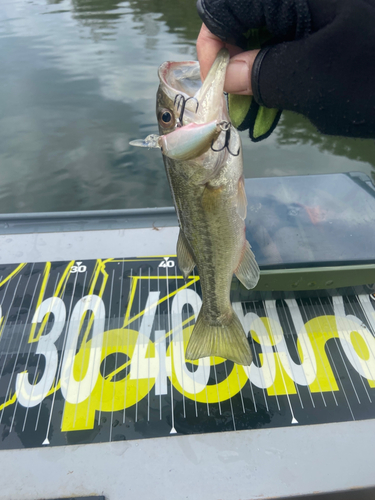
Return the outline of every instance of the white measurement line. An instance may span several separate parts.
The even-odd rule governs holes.
[[[293,306],[289,303],[287,307],[284,300],[281,300],[281,308],[283,309],[286,321],[291,338],[295,348],[295,352],[297,353],[298,360],[300,365],[302,365],[302,361],[299,353],[295,336],[293,332],[292,326],[289,320],[289,313],[288,315],[289,309]],[[306,385],[311,401],[313,407],[315,408],[315,404],[312,395],[309,385],[307,382],[307,378],[305,373],[303,369],[303,371],[305,378]],[[299,398],[302,410],[304,407],[300,393],[299,388],[299,384],[295,383],[295,385]],[[293,367],[290,366],[291,372]],[[298,334],[297,330],[296,332],[297,336]],[[286,336],[285,332],[284,334],[285,338]]]
[[[35,430],[37,430],[39,423],[40,415],[42,407],[42,403],[40,403],[38,407],[38,411],[35,426]],[[47,392],[46,391],[46,384],[47,380],[45,378],[43,385],[43,393]],[[48,314],[52,313],[51,312],[52,305],[52,301],[51,300]],[[60,273],[59,272],[57,276],[56,283],[57,283]],[[57,379],[55,378],[52,384],[52,387],[55,383]],[[63,291],[63,297],[65,293],[65,287]],[[63,356],[63,351],[61,351],[60,355]],[[38,361],[37,366],[39,366],[39,357]],[[57,339],[56,343],[57,345],[58,341]],[[48,443],[46,442],[45,444],[49,444],[49,441]],[[56,348],[58,351],[57,347],[56,345]]]
[[[360,380],[367,396],[369,401],[372,402],[371,398],[366,387],[363,377],[359,374],[358,375]],[[347,329],[350,333],[353,329],[349,324],[348,317],[347,319],[346,314],[344,320],[347,325],[348,325],[348,329]],[[362,355],[362,358],[365,359],[365,357],[361,347],[355,338],[357,348],[359,349]],[[349,296],[348,298],[348,304],[351,308],[354,314],[354,309],[352,305]],[[372,373],[370,372],[372,378],[374,378]],[[363,322],[363,326],[366,327],[366,326]],[[345,308],[344,302],[343,300],[343,305]],[[355,313],[354,316],[356,316]]]
[[[111,282],[110,299],[108,313],[107,331],[109,332],[111,327],[110,320],[112,308],[113,287],[114,281],[114,269],[112,269],[112,277]],[[112,409],[110,423],[110,428],[109,441],[113,440],[112,439],[112,434],[113,412],[113,399],[112,401]],[[106,338],[107,336],[106,343],[106,356],[104,362],[105,360],[104,374],[106,374],[107,348],[108,350],[108,339],[109,335],[107,333]]]
[[[81,382],[82,378],[83,368],[87,350],[83,344],[84,339],[82,336],[80,346],[77,341],[77,347],[76,352],[79,352],[80,349],[82,349],[82,359],[79,379]],[[84,304],[82,300],[85,295],[85,288],[87,276],[87,268],[84,277],[84,282],[82,288],[81,300],[79,318],[79,322],[81,325],[82,317],[82,309],[84,308]],[[73,429],[75,428],[76,420],[78,405],[79,396],[81,384],[79,384],[77,393],[73,423]],[[82,327],[83,333],[85,330],[85,320],[82,323]],[[73,373],[73,368],[69,376],[69,380],[68,384],[70,384],[70,379]],[[82,331],[80,330],[78,333],[78,340],[81,335]],[[90,320],[89,319],[87,323],[88,325]],[[74,360],[73,365],[74,367]]]
[[[254,409],[256,413],[257,411],[257,405],[255,400],[255,396],[253,391],[252,384],[249,377],[248,376],[248,381],[250,389],[252,396],[252,401],[254,405]],[[245,310],[246,313],[247,311],[247,304],[246,302],[242,302],[241,305]],[[254,351],[253,349],[254,356],[255,358],[255,349]],[[247,332],[245,332],[245,333],[248,337]],[[245,386],[247,383],[246,381],[246,383]],[[254,345],[253,348],[254,349]]]
[[[9,314],[13,306],[17,290],[22,277],[22,275],[20,275],[16,286],[13,295],[12,301],[4,320],[3,330],[3,334],[5,338],[5,329]],[[5,358],[2,367],[1,366],[0,379],[1,379],[8,355],[10,348],[11,343],[14,332],[16,321],[13,326],[12,332],[9,336],[9,340],[7,348],[5,354]],[[8,328],[11,329],[11,327]]]
[[[184,418],[186,418],[186,406],[185,402],[184,377],[184,371],[182,367],[182,362],[181,364],[180,366],[181,370],[182,390],[183,412]],[[184,345],[183,332],[183,327],[181,324],[181,337],[182,341],[180,343],[180,356],[183,363],[184,361],[185,363]],[[177,267],[177,265],[174,266],[175,272],[175,284],[176,290],[178,290]],[[184,321],[179,301],[178,304],[178,310],[181,312],[182,324]],[[179,295],[177,294],[175,299],[173,300],[179,300]],[[171,369],[173,369],[173,366],[171,362]],[[172,325],[173,323],[173,318],[172,320]],[[171,357],[171,361],[172,363],[172,359]]]
[[[139,380],[139,353],[140,349],[137,349],[137,369],[136,390],[136,395],[135,416],[135,422],[137,422],[138,418],[138,402]],[[141,277],[142,279],[142,268],[140,268],[139,271],[139,277],[138,284],[139,282],[138,304],[138,314],[140,313],[141,309],[141,300],[142,282]],[[138,329],[138,338],[139,336],[140,329],[141,323],[141,318],[139,315],[137,322],[138,326],[137,331]]]
[[[373,321],[370,317],[371,313],[375,314],[375,310],[372,305],[373,299],[370,300],[370,299],[369,295],[366,295],[363,294],[356,296],[357,302],[359,306],[359,307],[363,312],[364,316],[367,321],[369,329],[373,337],[375,337],[375,330],[373,325]],[[375,354],[372,350],[370,351],[374,354]]]
[[[357,296],[356,297],[357,305],[362,312],[368,325],[369,326],[365,325],[365,326],[369,331],[372,336],[374,336],[373,330],[370,318],[366,311],[364,305],[362,304],[361,297],[363,300],[363,297]],[[373,357],[375,357],[375,353],[372,349],[371,344],[366,343],[367,347],[371,353]],[[359,349],[360,349],[363,359],[365,359],[365,356],[360,345],[358,341],[356,339],[356,344]],[[371,375],[372,380],[375,380],[375,374],[368,368],[369,372]],[[349,301],[352,310],[354,315],[355,311],[353,304]],[[373,402],[366,388],[366,392],[371,403]],[[371,300],[366,295],[366,299]],[[367,304],[371,307],[372,307],[370,303]]]
[[[209,402],[208,397],[207,384],[205,384],[206,401],[207,411],[207,415],[210,416]],[[206,367],[205,363],[202,364],[204,376],[204,380],[208,380],[209,378],[206,377]],[[211,370],[211,366],[209,364],[208,368],[209,372]]]
[[[161,377],[159,377],[159,417],[161,421],[162,419],[162,412],[161,393]],[[158,295],[160,298],[160,284],[159,269],[159,265],[157,268],[157,289],[159,293]],[[161,317],[160,304],[158,306],[158,331],[162,330],[161,329],[160,318]]]
[[[37,430],[39,422],[41,410],[42,408],[42,404],[41,402],[38,406],[38,410],[37,415],[35,426],[35,430]],[[46,384],[47,380],[45,378],[43,385],[43,393],[47,392],[46,391]],[[48,312],[48,316],[51,312],[52,306],[52,302],[51,300],[50,305]],[[58,278],[59,280],[60,273],[57,274],[56,282],[55,286],[57,286]],[[51,385],[54,386],[56,382],[56,377]],[[37,365],[39,368],[39,363],[40,357],[39,357]],[[65,287],[63,291],[63,297],[65,293]],[[61,351],[60,355],[62,356],[63,352]],[[32,393],[30,399],[31,401],[32,394],[34,393]],[[55,289],[53,295],[53,297],[55,293]],[[58,341],[57,339],[56,343],[56,345]],[[32,391],[35,389],[33,387]],[[58,350],[57,345],[56,348]],[[44,317],[42,320],[43,321]],[[38,371],[37,369],[36,372]],[[50,443],[45,443],[48,444]]]
[[[346,371],[350,382],[352,386],[354,392],[356,396],[358,403],[361,404],[361,402],[355,386],[349,371],[348,368],[347,364],[342,354],[337,338],[334,338],[334,342],[336,343],[337,349],[338,351],[344,366],[345,370]],[[327,346],[327,350],[329,350],[328,344]],[[320,302],[320,297],[319,300]]]
[[[40,274],[37,279],[36,285],[33,292],[32,297],[28,311],[22,335],[23,338],[25,333],[28,322],[29,318],[32,308],[34,298],[37,287],[40,278]],[[16,411],[18,406],[18,399],[16,399],[15,406],[13,414],[10,429],[9,433],[13,431],[12,430],[15,418]],[[25,366],[24,370],[25,372],[27,367],[27,363],[30,353],[32,344],[30,344],[29,349],[28,355],[27,357]]]
[[[339,345],[338,340],[335,336],[334,339],[338,351],[346,371],[356,397],[359,404],[361,404],[360,398],[359,397],[355,386],[349,371],[348,368],[347,364],[344,357],[343,357],[341,349]],[[324,312],[324,307],[322,303],[320,298],[318,298],[319,301]],[[330,352],[329,347],[327,344],[327,348],[328,352]]]
[[[35,430],[37,430],[39,423],[40,415],[42,407],[42,403],[41,402],[38,406],[38,410],[35,427]],[[47,392],[46,391],[46,384],[47,380],[45,378],[43,385],[43,393]],[[52,302],[51,300],[48,314],[51,314]],[[58,273],[56,283],[57,283],[60,273]],[[63,351],[61,351],[60,354],[61,358],[63,355]],[[53,382],[52,387],[55,383],[56,381],[56,377]],[[56,342],[56,347],[57,351],[57,344],[59,339],[58,338]],[[63,296],[65,293],[65,289],[64,287]],[[38,361],[38,367],[39,365],[39,359]],[[49,441],[48,443],[46,442],[45,444],[49,444]]]
[[[26,360],[25,367],[24,371],[27,371],[28,364],[31,352],[32,347],[34,343],[35,342],[30,342],[28,355]],[[29,409],[29,405],[28,405],[26,409],[24,421],[22,429],[22,433],[24,431],[26,424]],[[32,385],[36,384],[35,383],[38,371],[38,362],[35,370]],[[49,282],[50,276],[50,274],[48,274],[45,289],[46,291]],[[38,280],[35,286],[34,295],[37,288],[41,275],[39,274]],[[56,290],[58,277],[57,276],[56,281],[54,287],[53,295],[54,295]],[[29,403],[30,403],[32,397],[32,393],[31,391],[29,399]]]
[[[194,282],[195,298],[195,310],[198,310],[198,303],[197,299],[198,295],[196,291],[196,288],[195,273],[193,269]],[[207,414],[210,415],[209,402],[207,386],[207,384],[205,384],[206,401],[207,407]],[[206,378],[206,366],[204,362],[203,364],[204,380],[209,380],[207,379],[210,377]],[[211,363],[208,367],[209,372],[209,377],[211,372]],[[196,397],[195,395],[195,404],[197,407]],[[194,380],[195,378],[195,371],[194,373]],[[196,322],[197,318],[195,318]]]
[[[280,357],[276,351],[275,356],[275,357],[277,361],[283,384],[284,386],[285,392],[290,410],[292,418],[292,419],[291,423],[294,424],[298,423],[297,419],[295,417],[294,411],[291,403],[290,396],[288,392],[287,384],[286,383],[283,372],[283,368],[280,361]],[[268,308],[267,310],[267,301],[263,302],[265,312],[269,319],[271,318],[271,317],[270,313]],[[276,307],[276,303],[275,306],[275,311],[277,314]],[[275,392],[276,394],[276,389]]]
[[[147,383],[148,387],[147,396],[147,420],[149,423],[150,419],[150,358],[151,356],[150,349],[148,349],[149,353],[148,358],[148,370]],[[148,267],[148,298],[150,295],[151,288],[150,281],[151,283],[150,274],[150,267]],[[155,332],[155,327],[154,322],[151,328],[153,327]],[[151,343],[149,339],[148,347],[149,347]],[[159,361],[159,372],[160,370],[160,359]],[[154,345],[156,340],[154,336]],[[151,331],[150,333],[150,338],[151,336]],[[155,309],[155,313],[156,315],[156,311]],[[155,351],[155,355],[156,357],[156,353]]]
[[[182,386],[183,400],[183,410],[184,418],[186,418],[186,409],[185,394],[184,385],[185,387],[184,380],[184,371],[181,363],[180,367],[181,373]],[[183,332],[183,328],[181,325],[182,331],[181,335],[182,341],[180,344],[180,355],[182,362],[186,363],[185,353],[184,350]],[[176,280],[176,289],[178,288],[177,283],[177,277]],[[194,391],[195,389],[195,378],[193,382],[194,384]],[[180,306],[179,304],[178,307],[179,311],[181,311]],[[182,320],[184,321],[183,315],[181,313]],[[186,318],[187,320],[187,315]]]
[[[357,391],[352,378],[349,371],[347,364],[343,355],[341,347],[338,342],[337,338],[335,338],[335,342],[341,358],[343,363],[349,379],[351,383],[352,387],[357,399],[359,404],[361,404]],[[344,311],[344,315],[345,317],[343,318],[346,323],[348,322],[345,311],[345,303],[342,297],[342,302]],[[362,382],[363,384],[363,380],[361,378]],[[333,298],[334,302],[335,298]]]
[[[368,295],[360,295],[356,296],[359,307],[363,312],[365,318],[367,322],[369,331],[374,338],[375,336],[375,330],[373,325],[373,321],[370,317],[371,313],[375,315],[375,311],[372,305],[372,301]],[[375,358],[375,353],[370,344],[368,348],[374,358]],[[371,372],[372,377],[375,381],[375,375]]]
[[[207,415],[210,416],[209,400],[208,395],[207,384],[205,384],[206,401],[207,405]],[[203,366],[204,379],[207,380],[206,375],[206,366],[204,363]],[[210,370],[210,364],[208,367],[208,370]]]
[[[2,308],[3,304],[3,303],[7,294],[8,289],[10,284],[12,280],[8,280],[2,300],[0,305]],[[2,343],[2,339],[6,337],[2,334],[0,334],[0,346]],[[5,324],[2,328],[2,332],[6,331],[5,330]],[[1,355],[1,351],[0,349],[0,353]],[[5,314],[4,317],[5,319]]]
[[[84,362],[86,355],[86,349],[83,345],[83,337],[79,346],[78,341],[77,342],[77,347],[76,352],[79,352],[80,349],[82,349],[82,359],[79,379],[81,382],[82,377]],[[87,268],[84,277],[84,282],[82,288],[81,300],[79,318],[79,322],[81,325],[82,317],[82,310],[84,305],[82,300],[85,295],[85,289],[87,274]],[[75,428],[79,396],[80,388],[81,384],[79,384],[78,387],[77,395],[76,399],[74,416],[73,423],[73,429]],[[82,330],[85,331],[85,320],[82,323]],[[70,379],[73,373],[73,368],[69,376],[69,380],[68,385],[70,384]],[[78,333],[78,340],[81,335],[82,331],[80,330]],[[75,362],[73,359],[73,367]],[[88,325],[90,320],[89,319],[87,323]],[[68,391],[69,393],[69,388]]]
[[[91,398],[94,391],[95,390],[91,390],[89,395],[87,408],[86,417],[85,427],[87,428],[88,423],[88,419],[90,414]],[[93,283],[95,279],[95,271],[98,265],[97,259],[95,265],[91,274],[91,279],[89,283]],[[91,316],[93,313],[90,309],[90,316],[88,320],[88,324],[89,324]],[[93,370],[92,373],[91,384],[93,385],[92,383],[94,375],[94,374]],[[100,350],[100,353],[98,353],[101,359],[102,350]],[[96,353],[97,351],[95,349],[95,358],[93,359],[96,359]],[[105,323],[105,319],[104,317],[104,321]],[[94,322],[94,317],[93,320]],[[93,324],[92,327],[93,329]],[[90,288],[90,284],[89,285]]]
[[[315,335],[312,335],[316,348],[316,352],[318,352],[320,360],[326,375],[326,378],[330,387],[333,398],[338,407],[338,402],[331,383],[324,361],[322,357],[321,352],[317,343]],[[325,342],[326,347],[326,338],[324,334],[324,326],[321,325],[320,316],[316,311],[313,305],[311,298],[310,299],[310,305],[314,314],[314,318],[317,319],[318,323],[321,333],[324,338]],[[327,407],[326,401],[321,387],[319,377],[317,377],[316,380],[319,387],[322,399],[325,407]],[[329,349],[330,356],[332,357]]]
[[[70,322],[72,310],[72,305],[76,286],[78,275],[78,273],[76,273],[74,280],[73,288],[67,318],[61,354],[65,352],[65,347],[67,338],[68,330],[68,326]],[[55,390],[53,393],[49,418],[47,427],[45,441],[44,439],[43,444],[49,444],[49,439],[48,439],[51,423],[53,410],[57,391]],[[60,358],[57,370],[56,379],[54,380],[58,381],[60,380],[62,367],[63,355],[61,355]],[[68,279],[65,283],[64,291],[65,290]]]
[[[18,347],[12,371],[10,377],[6,393],[4,400],[6,402],[8,398],[14,374],[19,356],[23,338],[23,334],[25,330],[25,325],[19,339]],[[22,299],[20,304],[15,322],[16,326],[20,314],[26,293],[31,277],[35,264],[33,264],[28,277],[27,282],[24,288]],[[4,405],[0,418],[0,423],[1,423],[5,409]],[[14,335],[14,327],[13,329],[13,337]],[[5,359],[4,362],[5,365]]]
[[[105,354],[103,366],[103,369],[102,384],[101,388],[100,405],[98,417],[98,423],[100,426],[101,418],[104,387],[104,383],[107,375],[106,373],[106,369],[108,353],[108,339],[109,335],[106,335],[105,348]],[[110,318],[111,308],[112,298],[113,276],[113,272],[112,274],[112,285],[110,295],[110,300],[108,312],[107,323],[107,331],[109,331],[110,327]]]
[[[227,361],[225,359],[224,362],[224,366],[227,384],[229,399],[230,406],[232,419],[233,425],[233,429],[234,431],[238,430],[236,428],[235,418],[233,409],[232,398],[230,395],[230,388],[228,378],[227,366],[226,365]]]
[[[293,321],[293,310],[295,315],[298,314],[301,319],[301,325],[305,332],[308,337],[305,325],[305,322],[303,318],[303,313],[307,318],[302,301],[300,307],[296,299],[290,300],[284,298],[281,302],[282,306],[291,335],[297,354],[300,365],[302,361],[298,348],[296,338],[292,333],[293,324],[297,337],[298,335],[297,327]],[[306,374],[304,370],[302,370],[305,378],[306,385],[311,402],[313,408],[315,408],[315,400],[311,391],[310,387],[308,383]],[[301,405],[304,410],[304,406],[301,397]],[[317,380],[318,385],[320,389],[319,379]],[[289,315],[292,318],[289,321]],[[298,384],[296,384],[297,389],[298,391]]]
[[[33,264],[25,287],[23,293],[22,297],[21,302],[18,309],[16,319],[13,326],[12,333],[9,340],[8,350],[9,352],[11,342],[14,336],[14,331],[18,321],[22,307],[23,301],[24,303],[27,287],[29,286],[31,275],[33,271],[35,263]],[[13,377],[16,367],[22,343],[22,333],[20,339],[19,337],[17,353],[15,357],[14,363],[7,390],[4,401],[8,400],[8,396]],[[0,417],[0,424],[3,418],[5,407],[4,407]],[[8,354],[7,352],[4,362],[3,367],[4,368]],[[23,332],[26,329],[24,328]]]
[[[168,325],[168,331],[171,331],[171,318],[170,311],[169,288],[169,283],[168,266],[166,266],[166,278],[167,296],[168,298],[166,302],[167,302]],[[177,433],[176,429],[175,429],[174,406],[174,400],[173,385],[171,381],[170,380],[171,402],[171,410],[172,428],[169,434],[173,434]],[[174,349],[173,342],[172,340],[171,347],[171,358],[173,364],[174,362],[174,355],[173,351]]]
[[[318,345],[317,342],[316,337],[313,333],[312,337],[318,354],[326,376],[326,378],[330,387],[333,398],[335,402],[336,406],[338,406],[337,398],[336,398],[331,382]],[[319,328],[322,335],[325,340],[324,331],[324,326],[322,327],[319,314],[316,311],[312,302],[311,298],[309,298],[310,306],[312,310],[314,315],[314,319],[318,321]],[[327,403],[321,387],[320,381],[317,375],[316,380],[319,387],[320,392],[324,406],[327,407]],[[307,316],[306,312],[303,308],[300,314],[304,313],[306,319],[307,321]],[[308,322],[303,320],[305,324]]]
[[[198,417],[197,401],[196,398],[196,385],[195,374],[195,370],[191,371],[193,379],[194,393],[194,397],[195,409],[196,417]],[[185,359],[184,357],[183,359]],[[181,368],[182,370],[182,367]]]
[[[128,370],[128,374],[125,378],[124,391],[124,404],[123,419],[123,423],[125,423],[126,413],[126,407],[127,385],[128,379],[130,376],[131,364],[131,360],[130,365]],[[132,267],[130,271],[129,284],[129,290],[127,306],[125,310],[125,314],[126,316],[126,311],[129,305],[131,294],[132,285],[133,277],[133,269]],[[127,347],[126,352],[129,353],[129,325],[126,326],[127,330]],[[130,316],[130,312],[132,311],[129,311],[129,318]],[[130,357],[128,353],[129,361]]]
[[[122,260],[122,264],[120,280],[120,291],[119,302],[118,319],[117,338],[116,342],[115,365],[115,373],[117,372],[118,364],[119,337],[120,327],[122,298],[123,292],[123,287],[124,265],[124,260]],[[112,429],[113,423],[114,404],[115,396],[115,379],[112,380],[113,384],[112,405],[111,422],[110,424]],[[125,406],[125,399],[124,401],[124,408]],[[126,368],[125,373],[126,375]],[[125,318],[125,313],[124,316]]]
[[[214,355],[213,359],[214,363],[213,366],[214,370],[215,384],[217,392],[218,404],[219,410],[219,414],[222,415],[221,403],[220,398],[218,386],[218,381],[216,367],[216,358]]]
[[[267,412],[269,411],[268,401],[267,400],[266,396],[266,392],[264,388],[262,386],[262,390],[265,403]],[[254,340],[250,332],[249,333],[253,349],[254,357],[255,359],[256,353],[256,352]],[[249,303],[249,307],[250,305],[251,304],[252,304],[256,312],[256,308],[255,303],[254,301],[251,303]],[[250,384],[252,387],[252,384],[250,378],[249,379]],[[255,396],[254,398],[254,405],[255,403]],[[254,395],[253,391],[252,389],[252,392]],[[255,365],[254,361],[253,362]]]
[[[271,379],[273,380],[272,384],[274,391],[275,396],[277,405],[279,411],[281,410],[277,393],[274,379],[272,376],[270,364],[268,363],[268,359],[266,355],[264,355],[264,359],[263,366],[267,365],[269,371],[270,379]],[[256,313],[259,318],[261,318],[260,314],[259,314],[257,309],[256,302],[254,302]],[[267,311],[264,304],[264,301],[260,301],[262,304],[265,314],[267,314]],[[276,354],[273,347],[273,351],[274,357]]]
[[[244,398],[243,400],[242,389],[240,383],[239,375],[238,370],[238,368],[236,364],[234,364],[233,369],[234,370],[235,368],[236,372],[237,380],[238,383],[241,400],[243,411],[243,413],[245,413]]]
[[[327,344],[327,340],[328,340],[324,334],[324,330],[322,327],[321,332],[325,341],[325,347],[329,354],[332,365],[336,376],[335,375],[336,382],[340,385],[347,404],[349,410],[351,414],[353,421],[355,418],[351,407],[345,390],[343,385],[335,362],[333,357]],[[316,315],[315,309],[310,298],[310,302],[313,308],[314,314],[318,319],[319,327],[320,323],[319,316]],[[332,387],[327,373],[326,372],[327,379],[332,389]],[[334,336],[334,332],[330,326],[330,330],[331,332],[333,338]],[[322,304],[323,313],[327,316],[326,312]],[[322,363],[325,371],[325,367],[323,361]],[[333,394],[333,388],[332,391]]]
[[[195,371],[192,372],[193,378],[194,393],[194,397],[195,411],[196,417],[198,417],[198,412],[196,396],[195,374]],[[196,294],[198,295],[196,289],[195,273],[195,269],[193,269],[194,283],[194,289]],[[194,321],[195,321],[193,329],[194,329],[195,326],[197,321],[197,316]],[[185,356],[182,358],[185,359]],[[197,310],[197,306],[196,304],[196,308]]]

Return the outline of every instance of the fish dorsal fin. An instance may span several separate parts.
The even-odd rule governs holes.
[[[235,274],[239,280],[247,289],[251,289],[255,287],[259,280],[259,275],[260,271],[254,255],[251,249],[250,243],[246,240],[240,261],[236,270],[235,269]]]
[[[178,265],[184,276],[185,281],[194,268],[195,264],[190,247],[182,230],[180,230],[177,245],[177,253]]]
[[[244,182],[244,178],[242,175],[238,183],[237,207],[237,212],[243,221],[244,220],[246,219],[247,211],[247,200]]]

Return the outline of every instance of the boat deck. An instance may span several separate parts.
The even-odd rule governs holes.
[[[251,367],[243,367],[216,357],[189,364],[183,354],[201,304],[200,277],[193,273],[185,282],[178,269],[175,252],[178,230],[173,209],[17,216],[0,216],[0,414],[2,474],[0,484],[3,499],[33,500],[66,497],[93,497],[111,500],[184,498],[227,499],[285,498],[322,492],[325,498],[356,499],[374,498],[375,484],[372,462],[375,430],[375,260],[372,256],[375,192],[364,176],[354,174],[338,176],[312,176],[308,178],[258,179],[246,182],[249,201],[247,232],[263,274],[257,289],[248,292],[234,278],[232,286],[232,303],[249,336],[255,357]],[[312,192],[299,198],[304,183]]]

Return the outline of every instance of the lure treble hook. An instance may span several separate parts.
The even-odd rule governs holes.
[[[199,103],[195,97],[190,97],[186,99],[185,99],[184,95],[180,94],[175,95],[174,104],[175,106],[177,101],[177,110],[178,112],[181,106],[181,109],[179,117],[177,120],[177,126],[183,126],[183,117],[185,110],[186,103],[191,99],[195,100],[197,104],[196,107],[195,112],[196,114],[199,106]]]
[[[221,130],[225,132],[225,139],[223,147],[219,149],[214,149],[213,147],[214,141],[212,142],[211,147],[212,151],[217,152],[223,151],[226,147],[230,155],[235,157],[239,155],[240,151],[239,147],[238,150],[236,154],[232,152],[231,151],[229,147],[230,141],[231,125],[232,127],[231,123],[224,120],[218,124],[220,126]]]

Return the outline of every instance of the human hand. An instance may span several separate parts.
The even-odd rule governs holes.
[[[228,49],[231,58],[227,69],[224,90],[229,93],[235,94],[248,95],[252,95],[251,82],[251,77],[252,67],[259,50],[244,51],[240,48],[232,44],[224,42],[218,37],[210,32],[203,23],[197,41],[197,54],[200,65],[201,77],[203,81],[212,65],[219,50],[224,47]]]
[[[197,0],[198,13],[207,27],[202,30],[198,40],[198,57],[202,65],[202,77],[207,71],[215,48],[223,46],[230,48],[233,64],[227,75],[226,90],[232,93],[252,94],[259,105],[271,108],[291,110],[305,115],[322,132],[328,134],[359,137],[375,137],[375,72],[373,62],[375,58],[375,0]],[[246,41],[245,34],[251,30],[261,31],[265,27],[272,38],[258,54],[255,60],[246,58],[242,42]],[[237,60],[245,63],[241,68],[235,65]],[[203,46],[203,39],[207,44],[207,50]]]

